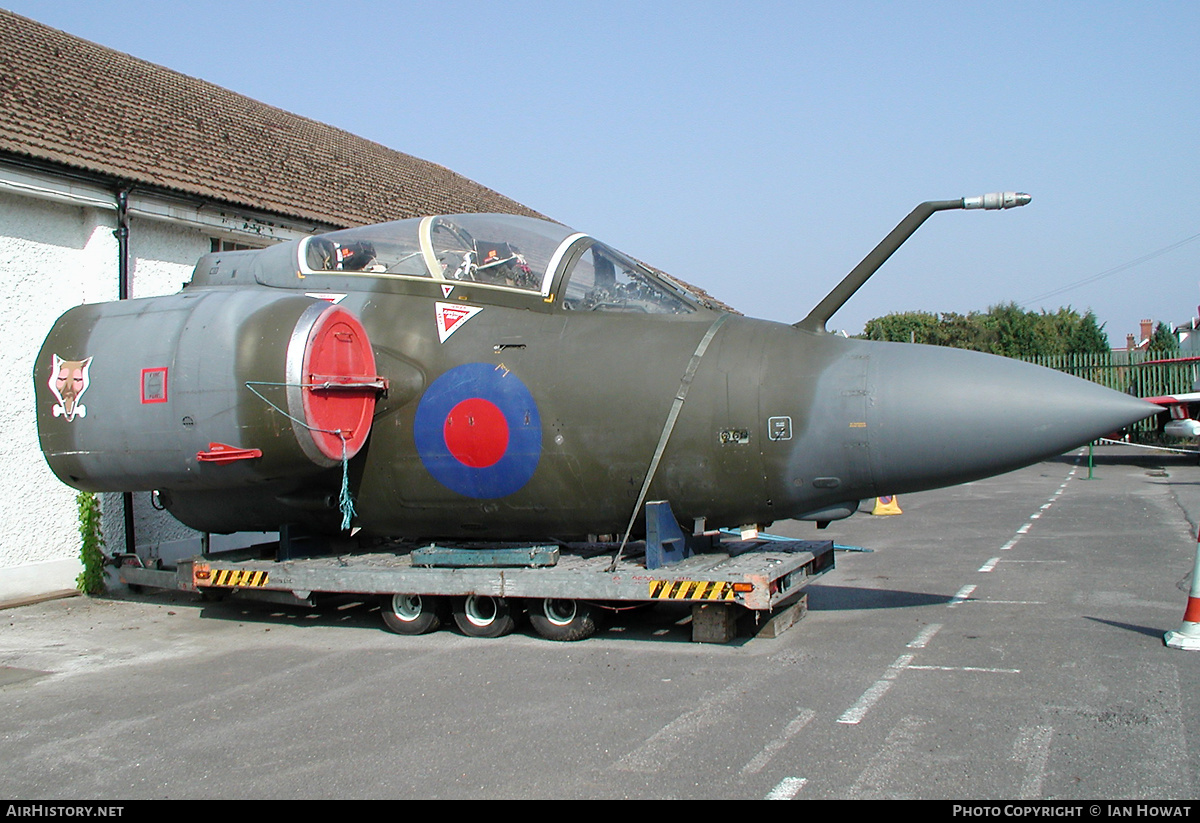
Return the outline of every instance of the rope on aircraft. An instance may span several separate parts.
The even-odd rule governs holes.
[[[331,430],[314,427],[291,415],[254,388],[255,385],[265,386],[288,387],[298,385],[302,388],[311,387],[318,384],[304,384],[274,383],[254,380],[243,385],[270,407],[291,421],[309,430],[337,436],[341,440],[342,454],[341,458],[342,470],[342,479],[339,497],[339,507],[342,517],[341,530],[350,530],[352,520],[356,513],[353,498],[349,488],[349,478],[347,450],[346,444],[347,436],[342,430]]]
[[[1130,443],[1104,438],[1100,438],[1098,442],[1115,445],[1128,446],[1145,449],[1171,452],[1175,453],[1196,455],[1200,453],[1193,449],[1181,449],[1162,446],[1158,446]]]

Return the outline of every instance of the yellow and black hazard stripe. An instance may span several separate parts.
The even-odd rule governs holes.
[[[676,600],[724,601],[731,602],[735,600],[735,584],[724,581],[652,581],[649,585],[651,599]]]
[[[265,587],[268,582],[268,572],[260,570],[225,569],[211,570],[211,575],[207,585],[212,586],[244,588],[258,588]]]

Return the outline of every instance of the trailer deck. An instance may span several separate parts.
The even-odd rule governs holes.
[[[693,605],[693,640],[728,642],[736,633],[738,617],[746,612],[773,613],[772,631],[785,629],[802,616],[806,606],[802,591],[810,579],[834,567],[833,541],[806,541],[752,533],[735,538],[730,531],[683,532],[665,500],[646,504],[646,540],[614,542],[503,543],[483,541],[439,545],[392,540],[365,549],[357,544],[281,531],[279,541],[219,556],[207,555],[181,560],[174,569],[148,568],[137,554],[117,557],[124,583],[313,605],[314,596],[349,594],[380,597],[387,628],[402,634],[421,634],[440,627],[452,611],[454,621],[468,636],[499,637],[513,630],[517,615],[526,610],[537,633],[554,640],[579,640],[591,635],[605,610],[670,600]]]
[[[481,598],[570,601],[615,605],[667,601],[730,608],[724,622],[730,624],[740,609],[770,613],[796,604],[809,580],[834,567],[833,542],[765,539],[712,542],[712,550],[686,556],[660,568],[648,568],[644,543],[629,544],[629,552],[612,568],[613,543],[571,543],[559,545],[442,545],[394,543],[382,551],[275,560],[279,548],[270,544],[240,553],[200,556],[180,561],[174,569],[150,569],[134,556],[122,555],[120,577],[127,584],[312,604],[315,596],[325,594],[353,594],[374,596],[419,595],[428,598]]]

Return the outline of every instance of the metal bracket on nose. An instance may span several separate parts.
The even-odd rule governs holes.
[[[924,202],[919,205],[903,220],[801,321],[793,325],[798,329],[819,333],[826,332],[826,323],[830,318],[934,212],[943,210],[970,209],[1001,210],[1025,205],[1031,201],[1031,195],[1015,192],[1001,192],[953,200]]]

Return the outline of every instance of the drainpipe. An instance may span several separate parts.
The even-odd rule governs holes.
[[[123,300],[130,299],[130,269],[128,200],[129,188],[122,188],[116,193],[117,215],[117,227],[113,234],[118,241],[118,299]],[[136,543],[134,528],[133,496],[131,492],[123,492],[122,497],[125,539],[125,550],[127,554],[136,554]]]

